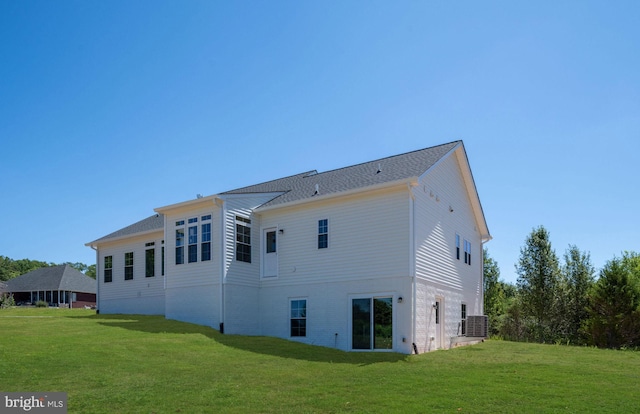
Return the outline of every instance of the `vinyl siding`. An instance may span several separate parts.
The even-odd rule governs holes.
[[[351,351],[351,298],[356,297],[391,296],[393,300],[393,352],[411,353],[411,310],[410,301],[404,300],[402,304],[397,301],[399,296],[408,297],[411,289],[411,278],[407,277],[383,278],[337,281],[329,283],[313,283],[283,286],[263,287],[260,292],[260,306],[258,314],[261,327],[260,335],[272,336],[309,344],[329,347],[347,351]],[[307,337],[290,337],[290,299],[307,299]],[[401,338],[407,338],[404,343]]]
[[[441,286],[461,291],[465,287],[471,285],[470,293],[476,288],[479,280],[481,280],[482,256],[478,253],[481,249],[481,237],[476,227],[475,220],[457,161],[455,157],[448,157],[440,163],[414,188],[415,202],[416,276]],[[464,264],[464,248],[463,243],[465,239],[472,243],[472,266]],[[460,235],[461,260],[456,259],[455,233]]]
[[[260,221],[260,238],[262,242],[262,229],[275,227],[284,233],[277,232],[278,277],[262,278],[261,287],[269,287],[296,284],[310,284],[365,279],[389,278],[409,275],[409,195],[406,185],[402,187],[304,205],[296,207],[272,211],[263,214]],[[318,222],[322,219],[328,219],[329,233],[329,248],[318,249]]]
[[[99,246],[97,257],[98,263],[97,267],[98,271],[97,278],[99,296],[97,300],[100,313],[125,313],[158,314],[164,313],[164,278],[161,274],[161,249],[163,237],[162,231],[140,236],[135,236],[119,241],[104,243]],[[146,268],[145,251],[151,248],[155,248],[155,277],[146,277]],[[134,259],[133,274],[133,280],[124,280],[125,253],[133,252]],[[104,283],[104,256],[112,256],[112,282]],[[144,245],[149,242],[155,242],[154,247],[148,247]]]
[[[436,331],[433,304],[438,296],[444,299],[443,317],[445,336],[442,342],[442,347],[449,348],[453,338],[459,334],[460,311],[461,303],[467,303],[467,315],[482,314],[482,241],[461,172],[457,156],[450,156],[438,163],[413,189],[415,200],[414,212],[416,253],[415,258],[416,284],[415,336],[416,344],[420,352],[428,351],[438,348],[440,342]],[[464,239],[471,243],[472,250],[471,265],[464,263]],[[460,235],[460,260],[456,259],[456,234]]]
[[[220,284],[220,268],[221,258],[220,251],[221,241],[219,237],[220,229],[220,219],[221,209],[212,204],[188,211],[180,211],[176,213],[165,213],[165,229],[166,233],[165,246],[167,282],[165,288],[170,289]],[[201,261],[202,223],[211,223],[211,260]],[[196,262],[188,263],[188,227],[195,225],[198,229],[198,256]],[[175,264],[176,254],[176,231],[179,227],[184,229],[184,264]],[[211,220],[202,222],[201,217],[205,215],[212,215]],[[198,218],[197,223],[188,224],[188,218]],[[176,222],[181,220],[185,222],[184,226],[176,226]]]

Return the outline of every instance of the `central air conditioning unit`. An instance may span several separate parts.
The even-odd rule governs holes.
[[[472,316],[467,316],[466,321],[466,330],[465,335],[468,337],[486,338],[488,335],[488,315],[474,315]]]

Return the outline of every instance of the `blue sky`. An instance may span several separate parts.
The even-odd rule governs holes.
[[[507,282],[516,281],[514,268],[527,235],[540,224],[548,228],[555,251],[561,258],[570,243],[589,253],[596,268],[625,250],[638,251],[638,167],[640,154],[640,3],[635,1],[494,2],[458,1],[223,2],[207,1],[0,1],[0,176],[2,180],[0,255],[52,262],[95,262],[95,253],[84,244],[153,214],[153,208],[313,169],[324,171],[457,140],[463,139],[493,239],[487,246]]]

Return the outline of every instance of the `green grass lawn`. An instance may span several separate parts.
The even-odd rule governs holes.
[[[308,346],[274,338],[222,335],[213,329],[154,317],[133,315],[95,315],[94,311],[53,309],[19,309],[0,310],[0,391],[46,392],[68,392],[69,413],[211,413],[218,412],[263,413],[299,412],[308,413],[352,412],[449,413],[627,413],[640,412],[640,353],[560,346],[490,341],[474,346],[410,356],[388,353],[347,353],[327,348]]]

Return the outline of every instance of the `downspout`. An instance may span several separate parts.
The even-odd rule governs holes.
[[[225,291],[224,286],[226,282],[226,209],[223,200],[219,198],[215,198],[214,202],[220,209],[220,258],[221,256],[220,265],[220,289],[219,294],[220,314],[219,331],[222,335],[224,332],[225,310]]]
[[[409,229],[410,233],[409,237],[410,245],[410,275],[412,279],[411,288],[412,292],[411,293],[412,300],[411,301],[411,342],[413,350],[418,355],[418,350],[416,344],[415,331],[416,333],[416,299],[417,295],[416,276],[416,252],[415,229],[415,195],[412,189],[418,183],[412,182],[408,182],[407,185],[410,197],[409,204],[410,202],[410,208],[409,212],[410,216],[410,224]]]
[[[92,245],[90,246],[96,253],[96,314],[100,314],[100,296],[99,292],[100,288],[99,277],[100,273],[99,268],[99,254],[98,249]],[[69,308],[72,308],[71,304]]]

